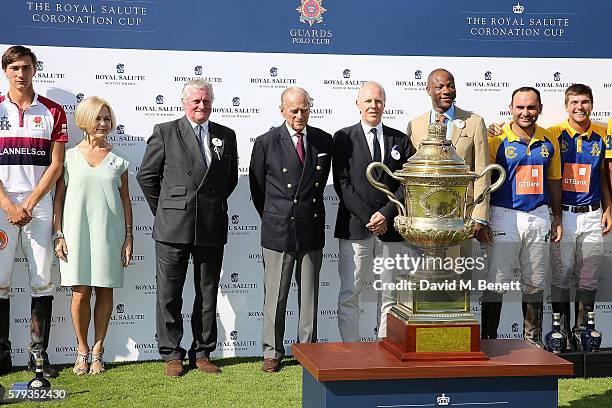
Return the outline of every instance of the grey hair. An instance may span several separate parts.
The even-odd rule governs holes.
[[[375,81],[365,81],[360,87],[358,91],[358,99],[361,92],[364,87],[372,85],[378,87],[382,94],[383,98],[383,102],[386,102],[386,93],[384,87],[379,83]]]
[[[285,99],[287,94],[291,92],[298,92],[305,96],[308,102],[309,106],[312,105],[313,100],[310,96],[306,90],[300,87],[288,87],[282,92],[281,97],[281,109],[284,105]]]
[[[188,90],[191,89],[198,89],[196,90],[208,89],[212,102],[214,99],[214,95],[213,86],[210,82],[200,79],[196,79],[186,82],[182,89],[181,95],[181,99],[184,100],[188,99],[189,94]]]

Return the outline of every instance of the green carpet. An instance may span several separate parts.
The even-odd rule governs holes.
[[[97,376],[86,375],[79,377],[72,374],[71,367],[64,367],[59,377],[52,381],[53,387],[66,390],[70,393],[66,400],[51,403],[23,402],[14,406],[31,407],[35,406],[52,407],[156,407],[160,408],[193,407],[229,408],[244,407],[297,408],[301,406],[301,368],[295,360],[286,360],[281,371],[275,374],[261,373],[261,358],[230,358],[215,360],[224,373],[220,375],[207,375],[192,369],[184,377],[173,379],[163,376],[163,362],[107,363],[108,372]],[[570,408],[612,407],[612,377],[591,379],[562,379],[559,385],[559,406]],[[0,382],[5,388],[16,382],[26,382],[32,378],[32,374],[25,371],[16,371],[8,375],[0,376]]]

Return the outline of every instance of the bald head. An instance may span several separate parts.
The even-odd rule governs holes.
[[[303,88],[295,87],[289,87],[282,92],[280,110],[283,117],[291,128],[300,133],[306,126],[308,121],[310,111],[311,99],[308,93]]]
[[[447,111],[452,105],[456,97],[456,89],[453,75],[447,70],[439,68],[431,72],[428,77],[426,89],[432,100],[432,108],[437,112],[442,113]]]
[[[359,110],[361,114],[361,121],[373,127],[377,126],[381,122],[385,104],[385,100],[386,98],[384,88],[379,83],[372,81],[368,81],[361,86],[358,93],[357,104]]]

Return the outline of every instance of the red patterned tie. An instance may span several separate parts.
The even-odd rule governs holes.
[[[301,132],[296,132],[297,140],[296,148],[299,159],[302,165],[304,164],[305,158],[305,153],[303,141],[303,136]]]

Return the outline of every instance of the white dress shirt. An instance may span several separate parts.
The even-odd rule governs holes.
[[[378,123],[375,127],[370,126],[362,121],[361,123],[372,158],[374,157],[374,134],[370,131],[374,128],[378,129],[377,130],[377,140],[379,144],[381,153],[381,161],[384,161],[385,157],[384,143],[383,134],[383,129],[382,122]]]

